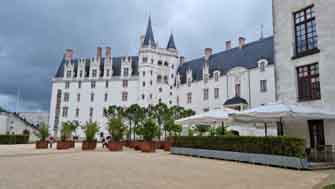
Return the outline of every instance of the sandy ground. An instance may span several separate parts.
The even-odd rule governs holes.
[[[313,188],[328,177],[327,172],[322,172],[300,171],[269,167],[233,162],[187,157],[171,155],[165,152],[159,152],[152,154],[146,154],[130,150],[126,150],[122,152],[110,152],[99,149],[93,152],[82,152],[79,148],[72,150],[61,151],[51,150],[35,150],[33,145],[16,145],[14,146],[0,146],[0,189],[88,189],[186,189],[190,188],[195,189],[201,189],[205,188],[216,189],[280,189],[285,188],[304,189]]]

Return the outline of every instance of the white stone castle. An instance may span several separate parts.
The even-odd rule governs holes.
[[[162,102],[170,106],[177,105],[192,109],[198,113],[224,107],[234,108],[240,110],[257,106],[275,101],[275,75],[273,49],[273,37],[264,38],[247,44],[243,37],[238,38],[238,47],[232,47],[232,41],[226,41],[225,49],[217,53],[212,53],[212,48],[205,48],[203,56],[186,62],[184,57],[178,54],[173,35],[171,34],[166,48],[159,47],[155,41],[150,18],[149,17],[146,33],[141,39],[140,49],[137,56],[112,57],[111,47],[106,47],[104,58],[102,54],[102,49],[98,46],[96,58],[73,58],[73,51],[68,48],[53,80],[50,115],[49,124],[53,131],[58,132],[62,122],[69,121],[77,121],[82,124],[88,121],[97,121],[101,126],[105,126],[107,121],[103,114],[103,109],[110,105],[114,105],[126,107],[135,104],[145,106]]]

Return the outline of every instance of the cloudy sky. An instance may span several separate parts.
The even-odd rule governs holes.
[[[51,79],[55,72],[66,48],[73,48],[75,56],[86,57],[95,57],[97,46],[111,46],[113,56],[136,55],[139,47],[139,37],[145,30],[149,13],[152,19],[155,38],[161,46],[166,46],[170,31],[174,33],[175,41],[179,52],[189,60],[203,55],[203,48],[210,47],[216,52],[224,49],[225,40],[232,40],[236,46],[238,36],[244,36],[249,41],[259,40],[260,34],[260,28],[263,23],[265,36],[272,35],[272,9],[271,0],[152,0],[31,0],[27,1],[17,0],[2,0],[0,9],[0,105],[11,111],[15,111],[18,104],[18,111],[49,111],[49,104],[51,89]],[[19,94],[20,103],[15,103],[17,94]]]

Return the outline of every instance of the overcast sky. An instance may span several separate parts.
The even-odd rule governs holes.
[[[16,110],[16,97],[19,90],[20,101],[18,111],[49,111],[51,88],[51,80],[58,67],[66,48],[74,48],[75,57],[95,57],[97,46],[112,46],[112,56],[136,55],[139,47],[139,38],[145,31],[149,14],[151,15],[155,39],[165,48],[170,32],[174,33],[176,45],[181,55],[185,56],[188,60],[202,56],[204,47],[211,47],[216,52],[223,50],[226,40],[232,40],[235,47],[239,36],[247,37],[247,41],[259,40],[260,36],[260,28],[263,23],[265,36],[272,36],[272,9],[271,0],[139,0],[31,0],[27,1],[17,0],[1,0],[0,12],[0,105],[12,111]]]

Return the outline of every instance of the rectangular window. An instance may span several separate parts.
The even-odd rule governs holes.
[[[67,117],[68,115],[68,107],[63,107],[62,114],[63,117]]]
[[[110,75],[110,70],[108,68],[106,71],[106,77],[109,77]]]
[[[66,90],[67,89],[70,87],[70,82],[68,81],[66,81],[65,86]]]
[[[71,77],[71,71],[67,71],[66,73],[66,77],[69,78]]]
[[[304,53],[317,49],[317,43],[318,43],[316,27],[316,21],[314,9],[314,6],[312,5],[300,11],[294,13],[295,35],[295,47],[296,55],[299,56],[304,55]]]
[[[147,63],[148,59],[147,57],[143,57],[143,60],[142,58],[143,63]]]
[[[203,100],[208,100],[209,96],[209,89],[204,89],[203,92]]]
[[[208,83],[209,77],[209,75],[208,74],[204,74],[204,83]]]
[[[187,94],[187,104],[191,104],[192,102],[192,93],[190,92],[188,93]]]
[[[128,86],[128,80],[123,80],[122,83],[123,88],[127,88]]]
[[[80,70],[79,75],[80,78],[82,78],[83,74],[83,72],[84,71]]]
[[[105,81],[105,88],[108,88],[109,86],[109,81]]]
[[[260,80],[260,91],[262,92],[266,92],[267,90],[267,80]]]
[[[92,71],[92,76],[93,78],[97,77],[97,71],[98,70],[94,69]]]
[[[96,81],[91,81],[91,87],[92,89],[96,87]]]
[[[64,94],[64,102],[68,102],[69,100],[69,94],[70,93],[66,92]]]
[[[90,101],[93,102],[94,100],[94,93],[91,93],[90,97]]]
[[[128,99],[128,93],[126,92],[122,92],[122,101],[127,101]]]
[[[219,79],[219,72],[215,72],[214,77],[215,81],[218,81]]]
[[[124,68],[123,72],[123,76],[126,77],[128,77],[129,73],[129,69],[128,68]]]
[[[104,101],[107,102],[108,98],[108,94],[106,92],[104,96]]]
[[[262,62],[258,65],[260,66],[260,71],[263,72],[265,71],[265,64],[266,63]]]
[[[319,76],[319,68],[318,63],[314,63],[316,64],[313,64],[297,67],[298,87],[298,99],[301,101],[312,100],[316,100],[321,99],[320,85]]]
[[[214,98],[217,99],[219,98],[219,88],[214,88]]]
[[[78,87],[80,90],[82,83],[81,81],[78,81]]]
[[[89,112],[89,116],[92,117],[93,117],[93,108],[91,107]]]
[[[179,107],[179,96],[177,96],[176,99],[177,104]]]
[[[240,96],[240,84],[236,84],[235,87],[235,96]]]
[[[77,102],[80,102],[80,94],[78,92],[77,97]]]
[[[190,79],[192,78],[188,78],[187,83],[188,87],[191,87],[192,80]]]
[[[76,111],[75,116],[78,117],[79,117],[79,108],[76,108]]]

